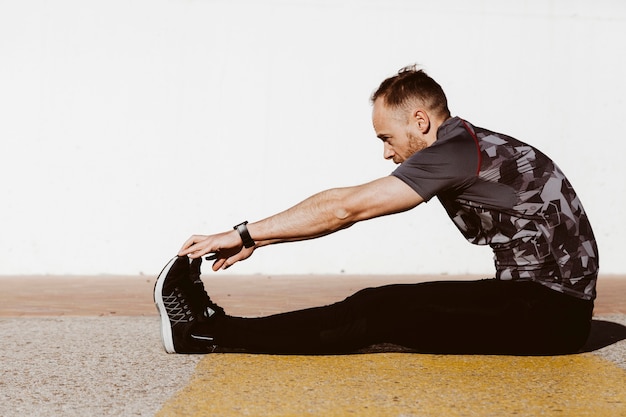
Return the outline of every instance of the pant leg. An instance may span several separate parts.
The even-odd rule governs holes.
[[[361,290],[343,301],[331,305],[258,318],[224,317],[215,330],[216,341],[222,346],[269,353],[344,353],[379,343],[393,343],[425,352],[452,353],[562,353],[576,350],[583,344],[588,334],[593,304],[556,292],[536,283],[525,281],[503,281],[490,279],[478,281],[442,281],[414,284],[399,284]]]
[[[539,354],[571,353],[578,351],[585,343],[589,333],[594,302],[579,299],[563,294],[531,281],[502,281],[494,279],[468,282],[447,282],[427,283],[418,291],[420,302],[409,307],[411,317],[416,318],[403,323],[406,327],[394,332],[395,342],[424,352],[445,353]]]

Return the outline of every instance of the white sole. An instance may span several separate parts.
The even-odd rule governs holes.
[[[154,301],[160,316],[161,326],[161,337],[164,348],[167,353],[176,353],[174,346],[173,336],[170,321],[164,304],[163,303],[163,296],[162,292],[165,279],[171,268],[178,257],[171,259],[159,275],[156,281],[154,291]]]

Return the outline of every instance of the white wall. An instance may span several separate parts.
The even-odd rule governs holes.
[[[446,89],[452,112],[481,126],[507,133],[538,146],[559,163],[576,187],[594,225],[600,248],[603,273],[625,273],[623,209],[626,205],[623,120],[626,107],[626,2],[618,0],[434,1],[398,0],[250,0],[20,1],[0,0],[0,214],[0,274],[155,274],[190,234],[222,231],[245,219],[254,221],[285,208],[322,189],[365,182],[390,173],[395,166],[382,158],[382,148],[371,127],[369,96],[381,80],[406,64],[419,63]],[[467,245],[435,201],[407,213],[363,223],[325,239],[262,249],[249,260],[231,269],[230,273],[491,273],[491,250]]]

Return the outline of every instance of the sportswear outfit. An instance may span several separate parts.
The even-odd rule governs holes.
[[[463,353],[545,354],[577,352],[584,344],[589,334],[598,268],[598,249],[588,218],[572,186],[557,166],[536,148],[510,137],[474,126],[455,116],[440,126],[435,143],[407,159],[392,174],[410,186],[426,201],[436,196],[462,234],[471,243],[490,246],[494,253],[496,278],[476,281],[447,281],[394,285],[364,289],[336,304],[258,318],[245,318],[220,315],[205,325],[204,332],[210,333],[217,346],[254,352],[315,354],[351,352],[374,344],[391,343],[422,352]]]

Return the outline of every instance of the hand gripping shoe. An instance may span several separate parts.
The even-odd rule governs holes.
[[[216,342],[208,330],[217,317],[225,315],[223,309],[212,302],[204,289],[200,276],[200,269],[201,259],[195,259],[190,263],[189,257],[176,257],[170,260],[159,275],[156,281],[154,291],[154,300],[161,319],[161,337],[166,353],[210,353],[216,349]]]

